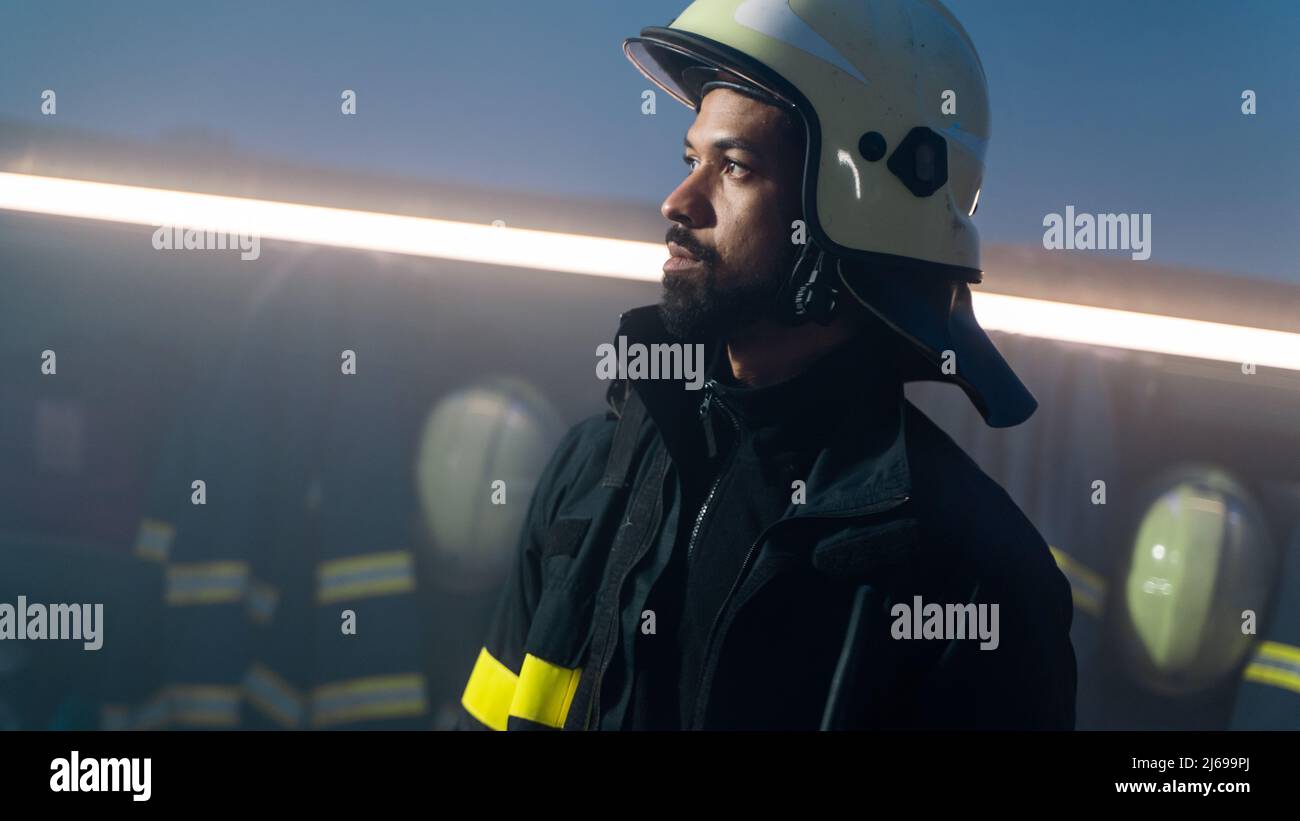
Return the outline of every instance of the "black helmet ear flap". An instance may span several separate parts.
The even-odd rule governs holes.
[[[834,317],[839,298],[838,281],[835,270],[837,259],[824,251],[812,240],[805,243],[788,280],[776,297],[773,308],[774,317],[778,322],[790,326],[799,326],[811,320],[824,325],[829,323]]]
[[[959,385],[991,428],[1013,427],[1028,419],[1037,409],[1037,401],[1014,372],[986,332],[980,327],[973,310],[970,288],[967,282],[936,277],[901,282],[898,276],[847,263],[838,270],[845,297],[865,307],[905,342],[904,350],[911,348],[922,355],[906,357],[910,366],[904,381],[940,381]]]

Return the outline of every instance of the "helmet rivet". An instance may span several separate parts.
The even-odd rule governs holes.
[[[881,159],[886,154],[886,142],[883,136],[878,132],[872,131],[864,134],[860,139],[858,148],[862,156],[868,161],[875,162]]]

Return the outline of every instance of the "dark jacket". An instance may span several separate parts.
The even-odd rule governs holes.
[[[955,443],[903,396],[902,381],[891,369],[864,366],[864,378],[876,380],[859,408],[847,409],[807,475],[805,504],[794,505],[756,540],[710,634],[691,729],[815,729],[821,726],[857,594],[867,606],[856,618],[858,663],[839,685],[834,728],[1073,729],[1077,669],[1069,632],[1072,616],[1071,590],[1040,535],[1015,504]],[[678,542],[683,493],[676,465],[691,463],[691,449],[703,447],[697,416],[698,395],[678,382],[642,380],[611,385],[609,413],[585,420],[568,433],[549,462],[532,500],[516,557],[487,637],[462,699],[465,727],[599,729],[604,707],[625,697],[638,625],[652,587]],[[914,605],[919,595],[921,605],[998,604],[998,646],[983,651],[977,638],[892,639],[897,604]],[[624,313],[619,331],[631,343],[670,342],[652,306]]]

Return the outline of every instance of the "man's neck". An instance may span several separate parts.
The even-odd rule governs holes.
[[[786,381],[803,372],[821,357],[852,337],[859,331],[859,324],[849,315],[841,314],[827,326],[811,323],[795,327],[784,326],[770,321],[759,322],[733,334],[727,341],[727,350],[733,376],[740,383],[757,388]]]

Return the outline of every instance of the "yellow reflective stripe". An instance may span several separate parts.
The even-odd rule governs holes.
[[[240,716],[241,690],[238,686],[222,685],[174,685],[168,688],[165,696],[170,703],[170,717],[172,721],[191,725],[214,726],[237,726]]]
[[[159,561],[166,561],[175,532],[175,527],[168,522],[146,518],[141,521],[134,553],[143,558]]]
[[[1263,657],[1295,665],[1300,665],[1300,648],[1274,641],[1262,641],[1257,650],[1257,655]]]
[[[424,675],[416,673],[374,676],[331,683],[317,687],[312,694],[312,724],[317,727],[340,723],[417,716],[427,712]]]
[[[248,563],[240,561],[217,561],[196,563],[174,564],[167,568],[166,589],[166,603],[171,605],[214,604],[242,601],[249,571]]]
[[[1242,677],[1247,681],[1279,687],[1300,693],[1300,648],[1274,641],[1262,641],[1256,649],[1254,660],[1247,666]]]
[[[1095,617],[1101,617],[1103,608],[1100,601],[1085,591],[1078,588],[1072,588],[1072,599],[1074,604],[1086,613]]]
[[[1049,545],[1049,549],[1057,565],[1070,582],[1073,602],[1081,609],[1093,616],[1100,617],[1103,609],[1103,600],[1107,586],[1106,579],[1083,565],[1059,548]]]
[[[1248,681],[1275,686],[1300,693],[1300,675],[1284,670],[1253,662],[1247,666],[1243,677]]]
[[[462,696],[461,703],[470,715],[493,730],[504,731],[507,727],[507,719],[518,680],[518,676],[483,648],[480,653]]]
[[[317,569],[317,604],[328,604],[345,600],[413,592],[415,588],[415,579],[413,555],[408,551],[389,551],[332,560],[321,563]]]
[[[509,715],[522,718],[553,728],[562,728],[576,691],[581,669],[569,669],[557,666],[528,653],[525,657],[509,709]]]
[[[1082,581],[1094,588],[1099,592],[1104,592],[1107,586],[1106,580],[1100,575],[1086,567],[1064,551],[1053,546],[1049,546],[1050,551],[1063,571],[1075,575]]]
[[[301,724],[304,711],[304,699],[295,688],[268,667],[259,663],[254,663],[247,672],[243,684],[244,697],[254,706],[283,725],[289,727],[297,727]]]

